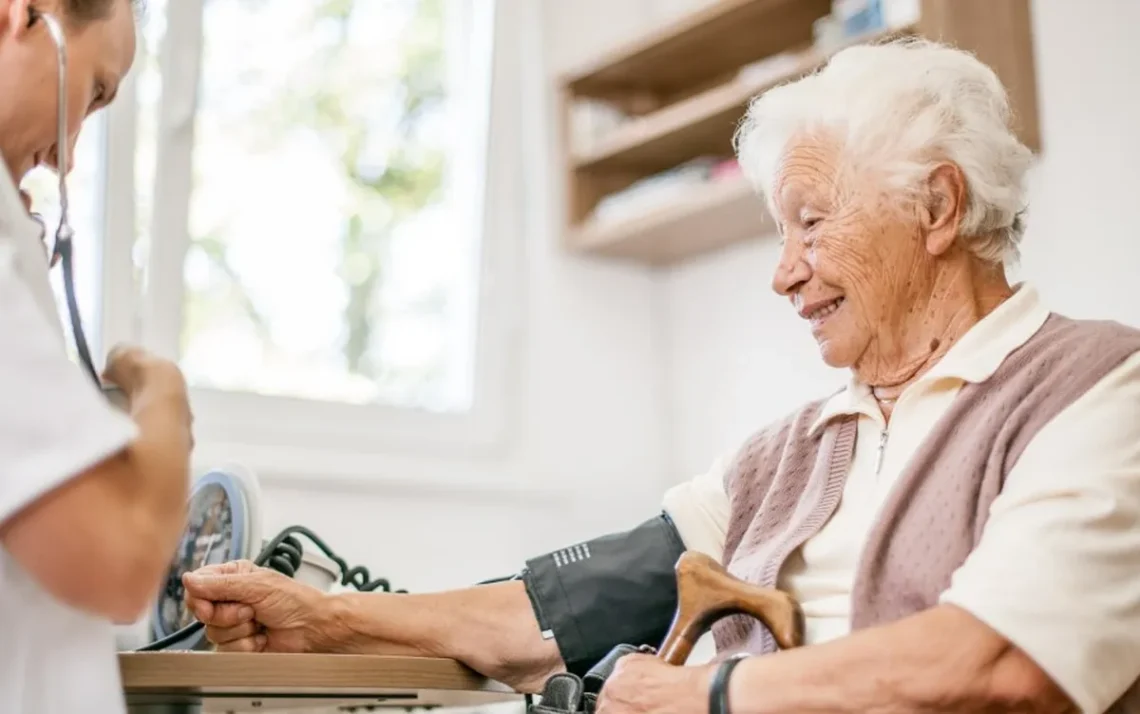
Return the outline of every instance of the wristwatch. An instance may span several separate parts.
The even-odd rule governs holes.
[[[728,699],[728,686],[731,675],[736,666],[747,657],[747,653],[739,653],[733,655],[725,660],[718,666],[710,686],[709,699],[709,714],[730,714]]]

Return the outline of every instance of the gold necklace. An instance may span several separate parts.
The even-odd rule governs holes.
[[[887,398],[881,397],[877,394],[875,389],[872,387],[871,391],[874,398],[881,404],[890,404],[894,403],[897,399],[897,397],[893,398]]]

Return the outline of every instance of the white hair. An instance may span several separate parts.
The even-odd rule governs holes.
[[[855,173],[870,170],[886,180],[883,189],[919,201],[925,180],[936,164],[950,160],[962,170],[968,188],[960,233],[965,247],[982,259],[996,263],[1016,257],[1024,228],[1021,217],[1026,201],[1024,179],[1032,161],[1032,152],[1019,141],[1010,127],[1011,111],[1005,89],[995,73],[971,54],[926,40],[909,38],[888,43],[856,46],[838,52],[824,68],[803,78],[771,89],[753,100],[735,138],[741,170],[772,205],[773,186],[780,161],[794,137],[817,133],[840,139],[844,169]]]

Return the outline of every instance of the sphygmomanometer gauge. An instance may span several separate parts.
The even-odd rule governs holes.
[[[219,470],[205,474],[194,484],[189,504],[187,526],[170,566],[164,586],[154,606],[151,621],[152,637],[156,640],[166,637],[195,622],[194,615],[185,605],[182,575],[207,565],[254,558],[253,545],[261,546],[256,531],[256,494],[252,493],[247,478],[238,472]],[[193,650],[205,646],[204,632],[200,629],[171,649]]]

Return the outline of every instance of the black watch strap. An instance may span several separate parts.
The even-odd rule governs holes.
[[[730,657],[722,662],[717,668],[710,686],[709,695],[709,714],[730,714],[728,699],[728,687],[731,675],[736,666],[748,655],[744,653],[740,653]]]

